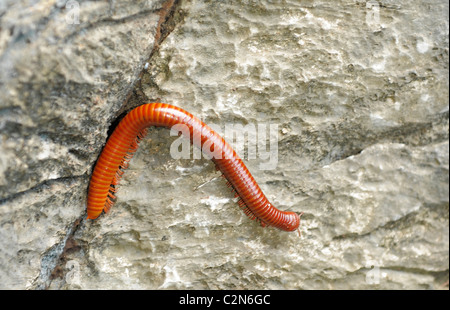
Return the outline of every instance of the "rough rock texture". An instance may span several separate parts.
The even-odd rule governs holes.
[[[155,45],[157,33],[161,36],[161,17],[167,15],[164,1],[77,2],[70,1],[2,1],[0,7],[0,228],[0,288],[31,288],[47,286],[50,274],[76,221],[84,214],[86,190],[91,170],[106,138],[110,122],[133,88],[144,65]]]
[[[259,1],[244,0],[238,1],[203,1],[81,2],[78,24],[66,24],[70,9],[62,2],[37,1],[32,8],[18,2],[0,6],[0,238],[0,287],[7,288],[93,289],[98,288],[195,289],[448,289],[449,250],[448,37],[448,1]],[[108,127],[117,115],[143,100],[162,101],[180,106],[223,130],[226,124],[277,124],[277,169],[260,169],[268,161],[260,156],[245,162],[269,199],[282,210],[303,211],[301,235],[258,226],[244,215],[211,161],[204,159],[173,160],[169,149],[175,140],[166,129],[150,129],[121,181],[117,203],[109,213],[94,221],[85,221],[85,201],[90,172],[107,136]],[[164,26],[175,29],[165,38]]]

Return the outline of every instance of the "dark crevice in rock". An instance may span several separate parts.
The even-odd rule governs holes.
[[[300,157],[304,154],[312,155],[317,164],[310,168],[314,169],[360,154],[363,150],[379,143],[399,143],[414,147],[418,147],[446,141],[449,139],[449,111],[444,111],[435,115],[426,122],[410,122],[386,129],[366,131],[354,124],[350,123],[332,124],[328,125],[326,130],[320,132],[304,130],[302,135],[288,137],[280,140],[279,146],[281,153],[293,150],[299,153],[295,154]],[[349,133],[345,136],[337,133],[345,131]],[[323,141],[327,141],[324,145]]]
[[[148,64],[152,63],[154,57],[157,53],[161,44],[175,28],[180,23],[184,20],[187,13],[180,9],[181,0],[167,0],[163,5],[159,12],[160,17],[157,25],[153,48],[150,52],[146,63]],[[121,108],[116,112],[116,121],[110,126],[110,134],[119,121],[133,108],[149,101],[159,101],[158,98],[148,98],[142,88],[141,81],[148,67],[144,64],[144,66],[138,77],[134,83],[134,87],[129,93]]]
[[[33,281],[33,288],[39,290],[47,289],[55,278],[64,279],[64,277],[67,273],[67,268],[65,268],[68,262],[66,258],[66,255],[75,251],[80,251],[81,249],[74,238],[74,235],[78,228],[83,222],[87,214],[84,214],[76,220],[68,230],[67,233],[63,239],[48,250],[43,256],[41,260],[41,268],[39,276]]]
[[[12,194],[8,196],[0,198],[0,208],[7,203],[20,198],[33,192],[37,193],[41,191],[47,187],[49,187],[55,184],[60,183],[68,185],[72,185],[78,183],[82,180],[86,179],[86,175],[79,175],[81,176],[60,177],[62,178],[50,179],[46,180],[26,190]]]

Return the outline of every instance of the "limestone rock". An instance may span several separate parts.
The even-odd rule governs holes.
[[[0,206],[1,217],[0,288],[22,288],[45,287],[52,268],[47,261],[56,248],[62,248],[76,220],[84,214],[86,190],[90,172],[107,136],[107,131],[114,114],[126,99],[153,49],[163,1],[123,1],[119,3],[64,1],[2,1],[0,7]]]
[[[1,93],[0,220],[0,283],[9,288],[96,289],[448,289],[449,234],[448,51],[448,2],[412,1],[202,1],[128,2],[117,7],[95,2],[80,6],[80,26],[66,26],[64,5],[42,3],[38,10],[2,9],[0,39]],[[267,197],[282,210],[303,211],[301,235],[260,227],[245,216],[212,162],[206,159],[173,159],[170,149],[176,139],[167,129],[152,128],[135,155],[120,184],[117,202],[109,213],[94,221],[83,218],[90,171],[105,141],[108,127],[124,102],[133,101],[133,97],[170,103],[184,108],[225,134],[227,125],[254,127],[275,124],[277,128],[269,137],[278,138],[275,169],[262,169],[268,158],[248,158],[248,147],[239,152]],[[154,39],[161,22],[174,23],[175,29],[153,50]],[[162,20],[160,13],[175,5],[175,18]],[[30,18],[18,24],[18,13]]]

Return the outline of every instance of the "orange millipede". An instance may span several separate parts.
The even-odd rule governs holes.
[[[293,231],[299,228],[301,214],[288,211],[282,211],[274,207],[267,199],[241,159],[229,144],[218,134],[208,126],[188,112],[178,107],[162,103],[149,103],[137,107],[130,111],[117,126],[109,138],[96,163],[89,185],[87,200],[87,219],[96,219],[103,211],[108,213],[116,198],[116,187],[130,160],[137,149],[140,141],[147,133],[146,127],[159,126],[170,128],[177,124],[185,125],[189,130],[189,138],[190,142],[204,151],[202,147],[207,143],[212,146],[213,152],[212,160],[228,181],[227,185],[232,187],[236,197],[239,197],[238,204],[249,218],[259,221],[262,226],[272,226],[285,231]]]

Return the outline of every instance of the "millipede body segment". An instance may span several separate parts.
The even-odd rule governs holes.
[[[108,212],[114,203],[116,188],[122,175],[138,146],[139,141],[147,134],[146,128],[153,126],[160,126],[170,128],[176,124],[185,125],[189,130],[189,138],[190,142],[204,151],[205,142],[212,146],[205,149],[211,150],[212,160],[228,181],[228,185],[232,187],[236,196],[240,197],[238,202],[244,213],[252,219],[258,220],[262,226],[272,226],[287,231],[294,231],[299,227],[300,221],[299,213],[283,211],[276,208],[268,201],[255,180],[233,148],[218,134],[199,119],[183,109],[165,103],[149,103],[137,107],[128,113],[118,125],[108,140],[97,162],[92,174],[88,192],[87,205],[88,219],[96,219],[103,211]]]

